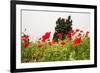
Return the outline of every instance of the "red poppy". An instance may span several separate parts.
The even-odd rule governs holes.
[[[41,38],[38,39],[41,40]]]
[[[56,44],[56,43],[53,39],[52,44]]]
[[[72,39],[70,36],[69,40],[71,41]]]
[[[90,33],[88,31],[85,33]]]
[[[46,38],[46,36],[44,34],[42,37],[42,42],[45,42]]]
[[[40,43],[38,44],[38,48],[40,48],[44,45],[41,43]]]
[[[81,40],[81,38],[76,38],[73,42],[74,45],[79,44],[80,44]]]
[[[75,32],[73,32],[72,35],[73,36],[77,33]]]
[[[70,33],[74,33],[74,30],[71,29],[69,32]]]
[[[69,37],[70,35],[71,34],[66,34],[66,37]]]
[[[53,44],[49,41],[48,44],[51,45]]]
[[[47,41],[50,41],[50,39],[47,39]]]
[[[76,32],[80,31],[78,30],[80,29],[76,29]]]
[[[50,36],[51,32],[46,32],[45,35],[45,36],[47,40]]]
[[[89,37],[89,32],[87,30],[86,35],[86,37]]]
[[[23,44],[24,49],[25,48],[29,46],[29,42],[27,42]]]
[[[48,44],[51,45],[56,44],[56,42],[54,41],[49,41]]]
[[[81,30],[80,32],[82,33],[84,31]]]
[[[22,36],[21,39],[23,40],[27,40],[29,37],[29,35],[24,35],[26,36]]]
[[[59,40],[63,40],[63,38],[61,37],[59,37]]]
[[[48,39],[49,39],[51,32],[46,32],[42,37],[42,41],[45,42],[47,38]]]
[[[60,37],[62,36],[62,33],[58,33],[57,36]]]
[[[66,43],[66,41],[61,41],[61,45],[65,45]]]
[[[80,38],[81,34],[81,33],[79,33],[78,35]]]
[[[40,41],[44,42],[47,40],[43,39]]]

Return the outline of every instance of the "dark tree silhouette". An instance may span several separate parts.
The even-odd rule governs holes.
[[[66,37],[66,34],[70,34],[69,39],[71,37],[71,33],[68,32],[71,30],[72,30],[72,23],[71,16],[68,16],[68,19],[66,19],[59,17],[57,21],[56,22],[55,33],[54,31],[53,40],[57,42],[58,42],[59,35],[58,37],[57,34],[60,33],[63,35],[60,37],[63,41]]]

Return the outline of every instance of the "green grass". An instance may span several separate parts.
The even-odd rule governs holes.
[[[82,60],[89,60],[90,58],[90,39],[85,37],[86,38],[83,38],[80,44],[74,45],[73,45],[71,41],[67,40],[65,41],[68,42],[64,45],[62,45],[59,43],[55,44],[50,46],[48,43],[45,43],[43,47],[42,48],[38,48],[37,44],[35,43],[30,43],[30,45],[26,48],[21,48],[21,61],[22,63],[33,62],[43,62],[58,61],[67,61]]]

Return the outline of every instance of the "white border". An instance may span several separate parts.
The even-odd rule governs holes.
[[[29,5],[16,5],[16,69],[28,68],[32,68],[47,67],[61,66],[65,66],[78,65],[85,65],[94,64],[94,10],[92,9],[76,8],[72,8],[66,7],[67,8],[63,7],[56,7],[42,6],[37,6],[31,5],[33,6]],[[76,11],[81,12],[90,12],[90,37],[91,35],[90,39],[91,43],[90,44],[91,49],[90,52],[90,60],[78,61],[65,61],[51,62],[46,62],[32,63],[21,63],[21,49],[20,51],[21,44],[20,46],[21,38],[20,40],[21,33],[20,35],[21,31],[20,33],[21,29],[20,28],[21,23],[20,25],[21,15],[20,17],[21,13],[21,9],[25,9],[40,10],[47,10],[62,11],[69,11],[78,12]]]

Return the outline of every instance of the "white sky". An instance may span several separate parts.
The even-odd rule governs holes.
[[[88,13],[76,13],[72,12],[74,13],[70,12],[53,12],[39,11],[29,11],[23,10],[22,13],[22,33],[25,29],[26,27],[27,31],[25,33],[29,34],[30,35],[30,39],[32,40],[36,40],[42,36],[45,32],[51,32],[51,34],[50,38],[54,37],[53,36],[53,32],[54,34],[55,29],[54,29],[56,25],[56,22],[59,17],[64,18],[68,18],[69,14],[70,15],[72,20],[73,20],[73,26],[72,24],[73,29],[80,29],[84,31],[84,32],[89,31],[90,31],[90,14]]]

